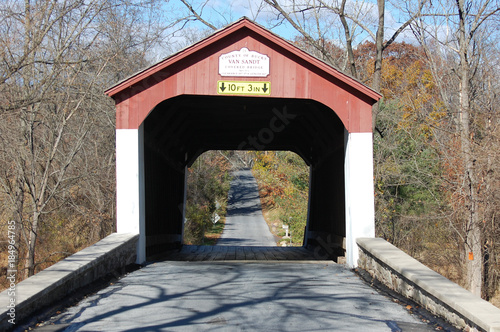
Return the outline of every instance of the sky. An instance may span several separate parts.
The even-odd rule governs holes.
[[[300,33],[285,21],[278,25],[277,12],[272,10],[267,6],[263,6],[261,1],[249,0],[188,0],[194,9],[207,21],[219,28],[223,27],[245,16],[268,28],[275,33],[286,39],[291,40]],[[348,11],[361,13],[363,22],[367,22],[371,30],[375,32],[378,14],[375,0],[367,0],[365,1],[349,1],[346,7]],[[339,29],[338,17],[330,12],[326,12],[321,15],[323,37],[332,40],[343,38],[343,30]],[[386,36],[391,35],[400,25],[404,18],[401,10],[393,7],[388,3],[386,9]],[[189,15],[187,8],[178,0],[169,0],[168,5],[172,14],[178,17],[183,17]],[[317,32],[315,17],[303,11],[298,17],[310,25],[311,35]],[[354,31],[356,38],[355,43],[360,43],[366,40],[372,40],[372,38],[358,26]],[[279,5],[292,11],[291,0],[281,0]],[[205,29],[204,24],[197,22],[192,22],[188,26],[192,28]],[[317,0],[296,0],[295,3],[305,3],[318,2]],[[412,38],[411,33],[407,33],[400,39],[407,39]],[[333,3],[338,0],[326,0],[327,3]]]

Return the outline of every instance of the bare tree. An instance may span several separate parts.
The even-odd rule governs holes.
[[[18,210],[21,235],[26,244],[26,276],[34,275],[35,266],[35,254],[40,225],[51,201],[55,199],[68,180],[67,172],[75,156],[82,145],[91,123],[88,115],[79,118],[80,124],[69,129],[87,95],[84,91],[77,95],[73,94],[84,63],[89,60],[87,55],[73,51],[81,47],[82,34],[100,9],[96,2],[91,2],[87,5],[76,1],[61,4],[55,1],[37,2],[25,0],[23,9],[17,2],[4,11],[10,11],[9,28],[15,29],[23,33],[24,39],[17,50],[14,44],[8,44],[4,60],[8,64],[4,67],[2,88],[10,98],[2,111],[5,122],[11,125],[4,129],[10,133],[4,142],[2,150],[14,170],[12,178],[2,178],[3,191],[19,203],[15,206]],[[68,21],[71,25],[66,30],[64,26]],[[94,81],[90,81],[85,84],[92,85]],[[13,189],[12,183],[17,184]]]
[[[479,114],[479,96],[487,93],[488,88],[484,85],[485,90],[478,90],[478,82],[483,78],[478,75],[483,64],[487,60],[484,56],[484,47],[489,35],[496,33],[497,26],[489,23],[500,13],[500,4],[496,1],[487,0],[481,1],[468,1],[464,0],[450,1],[445,0],[432,3],[425,7],[425,13],[413,26],[415,34],[424,48],[440,90],[443,101],[455,125],[455,135],[458,139],[461,164],[457,165],[459,175],[456,191],[463,197],[467,215],[463,219],[463,223],[458,230],[462,237],[465,253],[468,288],[480,297],[482,291],[484,258],[483,253],[484,236],[483,231],[483,223],[484,217],[481,206],[482,185],[479,176],[479,147],[484,140],[476,137],[477,129],[476,125]]]
[[[114,105],[102,94],[105,88],[148,64],[145,54],[159,43],[167,26],[160,24],[163,18],[159,14],[158,1],[113,0],[21,1],[13,0],[0,5],[0,40],[4,47],[0,55],[0,103],[1,129],[0,151],[2,158],[0,166],[0,185],[2,197],[10,204],[2,204],[2,209],[17,221],[19,232],[19,249],[23,251],[25,276],[33,275],[38,265],[49,260],[56,252],[47,252],[45,257],[37,258],[37,248],[45,235],[54,231],[56,223],[53,219],[61,219],[76,230],[94,220],[99,224],[91,229],[102,229],[92,239],[97,240],[112,230],[113,216],[112,206],[114,191]],[[81,224],[74,223],[80,218]]]
[[[328,30],[324,32],[325,16],[331,16],[338,17],[342,27],[343,36],[338,34],[328,36],[334,40],[343,40],[345,51],[347,55],[347,65],[345,69],[355,78],[359,78],[356,61],[354,56],[355,38],[357,31],[361,30],[370,36],[376,46],[374,69],[371,79],[371,87],[380,92],[383,53],[387,47],[393,43],[396,39],[420,14],[420,9],[427,0],[419,1],[418,10],[411,15],[395,29],[390,38],[386,40],[385,32],[387,28],[385,24],[385,0],[377,0],[376,17],[369,14],[376,11],[369,2],[347,2],[347,0],[333,1],[323,1],[295,0],[287,3],[287,8],[277,0],[263,0],[277,12],[278,20],[285,20],[290,24],[312,45],[323,53],[325,60],[333,63],[327,49],[323,47],[322,42]],[[379,111],[378,104],[373,107],[372,127],[375,132],[376,117]],[[315,31],[307,27],[311,20],[315,22]]]

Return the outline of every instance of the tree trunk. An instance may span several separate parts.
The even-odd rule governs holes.
[[[350,71],[352,76],[357,79],[358,78],[356,66],[353,49],[352,42],[352,36],[345,15],[345,8],[346,0],[343,0],[341,4],[339,15],[342,25],[344,29],[344,33],[346,40],[346,48],[347,52]]]
[[[16,243],[15,246],[16,247],[15,254],[14,262],[18,276],[20,271],[20,255],[19,257],[20,252],[19,248],[20,248],[21,239],[24,225],[23,224],[23,213],[22,215],[24,204],[24,194],[22,186],[23,184],[21,180],[16,180],[15,196],[14,209],[12,214],[12,218],[15,222]]]
[[[380,91],[381,87],[382,73],[382,63],[384,36],[384,22],[385,0],[377,0],[379,17],[377,33],[376,34],[376,54],[374,66],[374,71],[372,83],[372,88],[377,91]],[[372,132],[375,133],[376,122],[377,116],[379,112],[379,101],[372,107]]]
[[[481,296],[483,259],[482,252],[482,245],[477,190],[477,183],[476,170],[471,139],[470,126],[470,96],[469,69],[468,57],[469,39],[466,29],[466,15],[464,11],[464,0],[457,0],[459,15],[459,29],[458,33],[460,54],[460,64],[459,68],[460,86],[459,115],[461,146],[461,151],[463,158],[465,176],[464,187],[464,191],[467,197],[467,206],[469,213],[465,231],[465,244],[466,256],[468,260],[466,265],[467,273],[467,280],[470,291],[477,296]]]
[[[471,143],[470,138],[468,102],[467,97],[461,96],[460,114],[461,134],[461,150],[464,160],[465,170],[465,178],[464,189],[467,194],[469,215],[467,216],[465,244],[466,257],[468,257],[467,268],[467,279],[470,291],[477,296],[481,296],[483,258],[482,255],[480,218],[479,217],[477,191],[477,181],[475,171],[475,160],[473,160]],[[462,94],[466,88],[462,87]]]
[[[25,276],[26,278],[35,275],[35,259],[36,245],[38,226],[39,218],[40,214],[37,212],[33,212],[33,219],[32,224],[29,235],[28,250],[26,257],[26,261],[25,265],[26,271]]]

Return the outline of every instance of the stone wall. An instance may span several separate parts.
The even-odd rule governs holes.
[[[27,279],[15,285],[15,296],[9,295],[8,289],[0,293],[0,330],[5,331],[16,327],[8,321],[13,318],[12,314],[15,313],[14,320],[17,324],[24,319],[30,317],[35,312],[60,300],[66,296],[106,275],[135,262],[138,235],[113,233],[97,243],[74,254]],[[15,301],[15,307],[13,311],[6,306],[13,300]]]
[[[443,318],[458,328],[466,330],[479,330],[491,332],[500,331],[500,309],[476,296],[428,268],[400,250],[382,239],[370,238],[356,239],[359,247],[359,257],[358,266],[387,287],[414,301],[430,312]]]

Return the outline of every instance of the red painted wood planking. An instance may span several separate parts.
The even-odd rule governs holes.
[[[209,37],[118,84],[106,91],[108,95],[114,98],[117,106],[116,123],[117,129],[137,129],[153,108],[162,101],[182,94],[205,95],[217,95],[217,80],[271,81],[271,97],[280,98],[289,98],[312,99],[322,103],[331,108],[340,118],[349,132],[371,132],[371,107],[381,96],[376,92],[297,48],[291,44],[252,22],[247,19],[241,20]],[[244,48],[270,56],[270,72],[268,77],[220,77],[218,70],[219,55]]]

